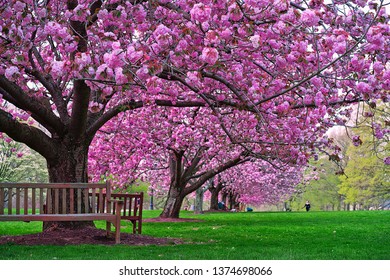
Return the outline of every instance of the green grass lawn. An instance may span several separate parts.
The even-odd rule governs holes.
[[[249,259],[256,260],[262,259],[271,260],[342,260],[346,259],[369,260],[390,260],[390,211],[356,211],[354,212],[279,212],[229,213],[208,213],[201,215],[195,215],[190,212],[183,212],[181,217],[201,219],[202,222],[156,223],[143,223],[143,234],[158,237],[182,238],[186,243],[179,245],[151,246],[127,246],[123,245],[107,246],[86,245],[78,246],[23,246],[12,244],[0,245],[0,259],[104,259],[124,259],[165,260],[169,259],[180,260],[197,260]],[[42,223],[0,222],[0,235],[19,235],[40,232]],[[157,211],[144,211],[144,218],[156,217],[161,212]],[[131,226],[124,221],[122,232],[131,232]],[[104,223],[97,223],[98,227],[104,228]]]

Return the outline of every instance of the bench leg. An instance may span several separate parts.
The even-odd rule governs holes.
[[[116,216],[115,233],[115,243],[118,244],[120,243],[120,232],[121,222],[120,215],[118,215]]]
[[[107,237],[109,237],[111,232],[111,223],[107,221],[106,224],[106,233]]]
[[[123,201],[118,201],[116,206],[115,209],[115,243],[118,244],[120,243],[120,236],[121,218],[121,214],[123,205]]]
[[[141,234],[142,230],[142,222],[140,219],[138,222],[138,234]]]

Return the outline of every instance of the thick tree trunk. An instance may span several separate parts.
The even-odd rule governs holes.
[[[160,215],[161,218],[179,218],[180,210],[185,197],[182,193],[182,189],[180,188],[175,187],[171,187],[167,197],[165,205],[163,211]]]
[[[47,162],[49,177],[49,181],[52,183],[74,183],[79,182],[84,183],[88,182],[87,166],[88,154],[88,144],[82,144],[80,145],[61,145],[58,153],[58,157],[54,160],[48,160]],[[46,230],[58,227],[75,229],[80,228],[94,226],[94,222],[45,222],[42,229]],[[67,195],[67,213],[70,213],[69,193]],[[62,192],[60,192],[59,204],[62,204]],[[61,210],[63,205],[58,205]],[[84,197],[80,201],[85,202]],[[85,209],[84,204],[81,209]],[[72,209],[76,212],[77,212],[77,209]],[[75,193],[76,198],[77,200],[77,193]]]
[[[197,214],[203,214],[203,204],[204,194],[206,190],[205,188],[200,188],[196,190],[195,205],[194,213]]]
[[[180,151],[181,152],[173,152],[170,156],[170,169],[171,181],[167,199],[162,213],[160,215],[161,218],[179,218],[180,210],[186,194],[184,194],[185,183],[181,182],[181,178],[183,170],[182,159],[184,152]]]
[[[87,168],[88,152],[88,148],[83,145],[77,146],[64,146],[58,153],[58,158],[55,160],[47,161],[49,177],[49,181],[52,183],[73,183],[80,182],[84,183],[88,182]]]
[[[225,185],[221,182],[220,182],[216,185],[218,186],[213,186],[209,188],[209,190],[211,193],[210,206],[210,210],[219,210],[218,205],[219,199],[219,194],[223,188],[224,186]]]
[[[227,201],[228,193],[227,192],[223,192],[222,195],[221,201],[226,205],[227,205]]]
[[[238,198],[238,195],[233,193],[230,193],[229,198],[229,210],[230,210],[234,209],[239,208],[239,203],[237,202]]]
[[[210,203],[210,210],[218,210],[218,204],[219,200],[218,202],[219,191],[218,191],[214,188],[215,189],[210,189],[211,194]]]
[[[159,216],[163,218],[178,218],[183,201],[186,196],[200,188],[210,179],[221,172],[229,168],[244,162],[240,157],[230,160],[217,168],[215,168],[206,172],[196,180],[190,183],[191,176],[195,174],[198,169],[197,165],[200,160],[200,156],[195,159],[191,165],[186,170],[183,165],[183,159],[184,151],[173,151],[170,157],[170,163],[171,181],[168,196],[163,211]]]

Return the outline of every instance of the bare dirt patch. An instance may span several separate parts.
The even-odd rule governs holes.
[[[56,229],[35,234],[12,236],[0,236],[0,244],[5,244],[9,243],[21,245],[79,245],[83,244],[102,245],[115,245],[115,241],[114,237],[107,237],[105,230],[90,227],[74,230],[60,228],[56,228]],[[144,235],[121,233],[121,244],[124,245],[170,245],[183,243],[180,239],[164,238],[158,238]]]

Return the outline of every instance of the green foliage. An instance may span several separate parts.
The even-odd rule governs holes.
[[[314,177],[316,179],[311,179],[308,183],[301,185],[296,194],[290,199],[291,209],[294,211],[307,211],[302,208],[308,199],[311,203],[311,210],[317,211],[320,210],[340,210],[340,196],[338,193],[340,181],[338,174],[337,176],[338,167],[331,161],[323,157],[316,162],[311,163],[310,170],[307,171],[307,176]]]
[[[306,184],[301,187],[300,192],[291,198],[291,206],[293,210],[297,210],[304,205],[305,200],[310,200],[313,210],[328,210],[340,209],[344,205],[359,205],[359,208],[376,208],[390,198],[390,166],[383,163],[383,159],[390,155],[390,144],[388,135],[383,128],[388,127],[389,123],[388,117],[389,115],[387,107],[382,104],[378,104],[375,108],[362,106],[359,110],[359,118],[354,124],[354,128],[344,129],[335,129],[330,134],[330,140],[338,146],[340,156],[337,156],[340,160],[336,163],[323,156],[317,163],[312,163],[312,166],[318,171],[317,180],[311,180]],[[365,119],[366,115],[375,117]],[[375,121],[374,130],[371,122]],[[344,174],[340,175],[340,170],[343,170]],[[308,175],[312,173],[310,169]],[[329,155],[329,159],[333,157]]]
[[[15,170],[20,164],[17,159],[18,155],[21,151],[21,144],[19,144],[15,142],[8,142],[1,138],[0,139],[0,181],[12,181],[16,173]]]
[[[378,155],[373,147],[373,143],[368,136],[369,135],[365,128],[355,129],[354,133],[359,133],[362,140],[362,145],[358,147],[351,145],[348,147],[346,155],[348,159],[345,169],[345,175],[340,177],[341,183],[339,193],[345,196],[345,203],[357,203],[363,206],[368,207],[372,206],[375,207],[379,206],[385,200],[390,198],[390,182],[389,178],[390,174],[390,166],[384,164],[382,159]],[[390,147],[388,143],[383,147],[383,151],[389,153],[390,151]]]
[[[130,185],[123,189],[119,189],[115,190],[115,192],[128,193],[136,193],[143,192],[146,194],[147,194],[149,186],[149,184],[144,182],[137,182],[135,183]]]
[[[143,235],[158,237],[180,238],[184,240],[185,244],[162,246],[127,246],[123,245],[107,246],[84,245],[78,246],[24,246],[12,244],[0,245],[0,259],[86,259],[126,259],[155,260],[174,259],[178,260],[193,259],[210,260],[237,259],[298,260],[302,259],[317,260],[342,260],[352,259],[363,260],[370,259],[377,260],[381,259],[388,260],[388,249],[390,245],[390,211],[318,212],[280,212],[276,213],[268,212],[238,213],[208,213],[201,215],[196,215],[186,211],[181,215],[185,218],[195,218],[194,222],[182,222],[166,223],[144,222],[143,229]],[[42,223],[1,222],[0,227],[0,233],[6,235],[18,235],[40,232]],[[161,211],[144,211],[145,218],[157,217]],[[122,222],[122,232],[131,232],[132,228],[129,222]],[[99,222],[98,227],[105,228],[104,222]]]
[[[371,124],[364,119],[364,113],[359,119],[360,124],[349,130],[353,137],[358,137],[360,145],[356,147],[350,143],[346,151],[346,157],[345,176],[341,176],[341,183],[339,193],[345,196],[346,203],[358,204],[366,208],[373,207],[377,207],[386,200],[390,198],[390,166],[384,164],[383,159],[390,154],[390,145],[388,135],[381,133],[382,128],[388,125],[386,118],[388,114],[385,106],[383,105],[378,108],[383,108],[375,115],[376,129],[372,129]],[[381,134],[379,138],[373,136]]]
[[[13,141],[9,142],[9,143],[3,139],[0,139],[0,182],[48,182],[48,174],[45,159],[36,152],[30,149],[24,145]]]

